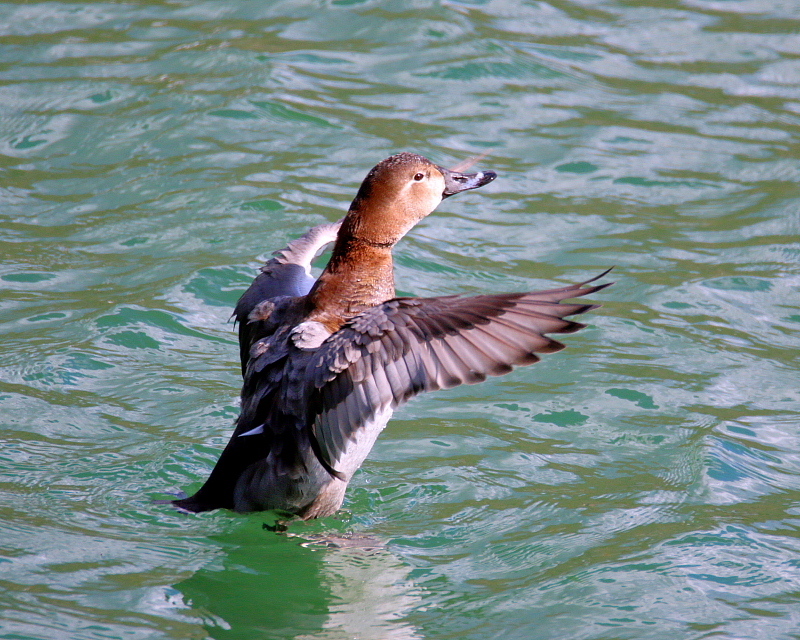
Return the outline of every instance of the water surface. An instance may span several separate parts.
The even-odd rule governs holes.
[[[0,638],[252,638],[765,639],[800,638],[800,463],[798,354],[800,262],[800,5],[762,0],[661,2],[361,1],[208,2],[11,2],[0,5],[0,313],[1,323]],[[444,165],[488,151],[482,165],[501,174],[490,187],[449,199],[396,248],[399,292],[419,296],[537,289],[588,278],[615,264],[615,286],[594,296],[604,304],[563,352],[500,379],[419,398],[400,411],[353,482],[341,515],[294,528],[287,538],[262,529],[269,516],[213,513],[193,518],[151,503],[166,492],[198,488],[226,441],[237,412],[238,364],[230,310],[264,258],[312,225],[339,218],[371,165],[401,150],[417,151]],[[333,549],[307,539],[365,536],[367,547]]]

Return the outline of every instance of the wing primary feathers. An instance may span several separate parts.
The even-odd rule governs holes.
[[[553,353],[566,346],[545,334],[572,333],[586,326],[565,317],[583,314],[600,306],[595,304],[563,301],[600,291],[611,284],[590,285],[607,272],[583,282],[552,290],[512,294],[493,294],[464,298],[453,296],[426,299],[414,298],[396,298],[359,314],[326,341],[308,362],[307,371],[319,400],[312,411],[311,447],[323,467],[331,476],[346,479],[333,465],[351,448],[356,433],[378,412],[398,406],[419,392],[479,382],[487,377],[505,374],[517,366],[539,362],[539,353]]]

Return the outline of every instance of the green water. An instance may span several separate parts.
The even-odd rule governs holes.
[[[0,639],[290,638],[309,639],[800,639],[800,467],[798,334],[800,327],[800,3],[760,0],[660,2],[376,1],[29,2],[0,4],[0,545]],[[604,304],[563,352],[500,379],[419,398],[399,412],[356,477],[340,516],[291,528],[292,538],[262,530],[267,516],[212,513],[193,518],[151,503],[155,497],[200,486],[226,440],[237,412],[238,364],[230,310],[262,259],[314,224],[339,218],[370,166],[402,149],[451,165],[478,153],[500,177],[487,188],[449,199],[397,247],[397,281],[402,294],[427,295],[525,290],[564,285],[614,266],[615,286],[594,296]],[[376,548],[333,549],[305,543],[312,534],[365,536]]]

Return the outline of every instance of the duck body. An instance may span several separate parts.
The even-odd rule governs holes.
[[[608,287],[583,283],[547,291],[467,297],[395,298],[391,249],[398,240],[447,196],[485,185],[496,177],[492,172],[465,174],[443,169],[419,155],[404,153],[386,159],[369,172],[343,221],[314,228],[269,260],[233,312],[238,322],[243,380],[241,410],[233,435],[204,486],[192,496],[173,503],[191,512],[225,508],[241,512],[280,509],[306,519],[331,515],[341,507],[349,481],[365,459],[395,408],[417,393],[476,382],[538,360],[538,354],[560,350],[564,346],[544,334],[577,332],[583,325],[563,318],[595,308],[587,304],[561,302]],[[309,272],[314,254],[336,238],[330,262],[315,282]]]

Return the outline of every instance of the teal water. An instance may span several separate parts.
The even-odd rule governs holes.
[[[798,363],[800,320],[800,3],[756,0],[662,2],[362,1],[36,2],[0,3],[0,494],[0,637],[5,639],[268,638],[331,639],[800,639],[800,377]],[[268,516],[214,513],[192,518],[151,502],[167,493],[199,487],[226,441],[238,409],[237,349],[229,311],[264,257],[314,224],[339,218],[369,167],[400,150],[417,151],[444,165],[488,152],[481,165],[501,174],[491,186],[448,200],[396,247],[398,289],[409,296],[527,290],[586,279],[615,264],[615,286],[594,296],[604,304],[564,351],[503,378],[419,398],[398,413],[353,483],[340,516],[292,528],[289,538],[262,529]],[[373,547],[331,548],[323,541],[332,537],[363,537]]]

